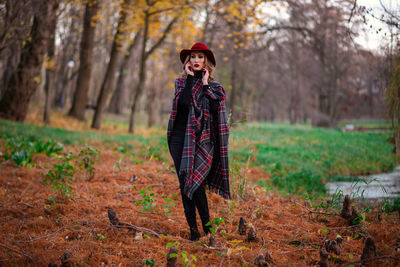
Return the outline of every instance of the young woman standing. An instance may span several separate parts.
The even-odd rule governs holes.
[[[190,228],[190,240],[197,240],[200,236],[196,221],[196,209],[197,207],[205,234],[210,233],[209,226],[205,226],[210,220],[209,211],[205,187],[227,199],[231,199],[229,184],[228,149],[229,128],[225,105],[225,92],[220,83],[214,81],[213,74],[216,64],[213,52],[203,43],[195,43],[191,49],[185,49],[180,52],[180,58],[183,65],[183,73],[175,82],[175,93],[168,127],[167,136],[169,149],[172,156],[178,177],[184,210],[187,222]]]

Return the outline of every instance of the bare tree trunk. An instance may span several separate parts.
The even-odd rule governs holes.
[[[63,108],[67,102],[68,90],[71,80],[74,75],[71,76],[71,72],[73,74],[78,73],[78,71],[72,72],[73,66],[69,64],[72,62],[75,64],[79,59],[81,38],[82,34],[78,32],[80,28],[83,27],[83,20],[84,12],[79,11],[77,7],[71,4],[71,10],[68,12],[71,17],[81,18],[83,19],[71,19],[67,24],[61,20],[60,24],[61,27],[65,27],[67,32],[70,32],[61,40],[60,49],[60,57],[57,61],[57,65],[61,67],[57,72],[55,80],[54,89],[53,106]]]
[[[59,62],[60,70],[59,68],[57,75],[56,73],[57,78],[55,80],[55,84],[53,100],[53,107],[58,107],[62,108],[64,105],[64,85],[67,66],[67,62],[68,62],[66,53],[62,53],[61,58]]]
[[[1,80],[0,97],[1,98],[4,94],[8,85],[8,84],[18,65],[21,58],[21,52],[22,48],[18,43],[14,43],[7,48],[9,55],[5,64],[5,66],[7,66],[2,74]]]
[[[19,63],[21,56],[22,48],[21,44],[29,34],[31,26],[28,22],[32,21],[33,14],[31,6],[30,0],[22,0],[18,1],[12,0],[3,0],[3,10],[1,13],[3,16],[1,20],[2,22],[0,28],[0,61],[4,64],[1,68],[2,73],[0,73],[0,100],[8,85],[9,80],[15,71]],[[21,23],[22,20],[28,23]]]
[[[56,0],[36,0],[31,2],[34,10],[34,17],[29,39],[31,40],[26,44],[22,53],[20,62],[16,70],[9,81],[8,86],[0,102],[0,116],[11,120],[24,121],[26,117],[30,100],[37,88],[38,84],[37,77],[39,77],[44,58],[47,48],[47,43],[52,32],[51,31],[52,25],[56,23],[56,14],[59,2]]]
[[[109,62],[105,76],[100,91],[92,124],[92,128],[98,129],[100,128],[103,112],[106,107],[109,94],[114,83],[116,70],[121,58],[123,51],[121,41],[121,37],[126,34],[126,30],[124,28],[126,24],[127,12],[126,4],[128,6],[131,0],[126,0],[123,5],[120,12],[120,17],[116,34],[115,34]]]
[[[129,131],[130,133],[134,133],[135,128],[135,116],[139,98],[143,90],[144,82],[145,84],[146,72],[146,60],[147,58],[146,47],[148,36],[149,24],[149,20],[150,16],[148,10],[145,12],[145,16],[144,21],[145,21],[144,28],[142,43],[141,52],[139,76],[138,84],[136,88],[133,100],[130,117],[129,124]]]
[[[369,106],[369,115],[371,119],[374,118],[374,98],[372,89],[373,87],[373,79],[371,78],[369,78],[368,83],[368,92],[369,100],[368,98]],[[373,77],[375,76],[372,76],[372,74],[371,72],[370,77]]]
[[[159,86],[153,83],[149,88],[148,103],[149,110],[148,117],[148,127],[152,127],[157,121],[157,116],[159,113],[160,106],[159,99]]]
[[[108,111],[117,114],[122,114],[123,110],[123,107],[126,102],[126,95],[127,91],[125,85],[126,72],[128,69],[129,64],[132,60],[134,54],[133,52],[138,42],[139,38],[141,34],[140,30],[135,36],[135,37],[127,50],[128,54],[125,54],[124,59],[121,65],[118,78],[116,87],[110,102],[109,106]]]
[[[84,22],[84,26],[81,43],[80,60],[79,72],[76,89],[75,91],[71,108],[69,111],[68,115],[76,118],[80,120],[85,120],[85,106],[87,101],[87,97],[91,75],[93,58],[93,53],[95,30],[95,24],[93,24],[93,18],[97,13],[99,8],[99,4],[98,0],[93,2],[87,2],[85,9]]]
[[[150,17],[149,10],[145,10],[145,18],[144,31],[143,35],[141,56],[140,63],[140,69],[138,85],[137,85],[132,105],[129,123],[129,132],[134,134],[135,122],[135,116],[137,109],[138,105],[138,101],[142,93],[145,82],[146,76],[146,63],[148,56],[152,54],[163,42],[172,28],[172,27],[178,19],[180,14],[176,15],[169,23],[166,27],[161,38],[151,47],[149,51],[146,52],[146,46],[148,37],[148,33],[149,23]]]
[[[210,6],[210,1],[205,1],[205,8],[206,17],[204,21],[203,27],[201,35],[202,36],[200,40],[201,42],[210,44],[209,43],[209,39],[211,37],[207,34],[209,34],[210,14],[212,11],[212,6]]]
[[[135,116],[138,104],[138,101],[142,93],[146,77],[146,50],[145,52],[148,33],[148,17],[146,12],[146,17],[147,19],[145,25],[143,40],[142,47],[140,65],[139,79],[137,87],[135,91],[130,117],[129,130],[130,133],[134,133],[135,120]]]
[[[235,123],[237,120],[237,112],[236,108],[237,102],[236,98],[237,92],[237,80],[236,78],[237,58],[236,56],[233,56],[232,68],[231,75],[231,84],[232,88],[230,96],[230,102],[231,120],[231,124]]]
[[[45,104],[44,115],[43,119],[45,124],[49,124],[50,123],[51,101],[52,92],[54,87],[54,82],[55,74],[54,70],[55,66],[55,36],[56,24],[55,22],[50,30],[52,34],[48,42],[47,58],[46,75],[46,79],[44,87],[45,93]]]

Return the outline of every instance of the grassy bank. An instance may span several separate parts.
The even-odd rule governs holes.
[[[337,130],[314,128],[308,125],[300,125],[294,126],[285,124],[269,123],[254,123],[240,128],[232,132],[233,144],[236,144],[236,149],[231,150],[232,159],[243,162],[250,159],[252,165],[261,166],[263,170],[271,174],[271,183],[283,191],[290,193],[302,193],[306,192],[320,194],[326,192],[323,183],[327,181],[333,181],[337,177],[360,175],[389,171],[394,167],[395,158],[391,144],[387,142],[388,134],[380,133],[370,133],[344,132]],[[261,184],[266,185],[266,181],[260,181]]]
[[[147,158],[154,158],[158,160],[166,161],[168,155],[166,139],[162,131],[156,129],[151,131],[151,133],[141,134],[120,134],[110,135],[106,133],[91,131],[75,131],[45,126],[40,126],[15,122],[4,121],[0,121],[0,139],[7,139],[15,137],[26,137],[30,140],[45,140],[50,139],[60,142],[65,145],[99,144],[109,149],[117,150],[131,157],[131,162],[137,162]]]

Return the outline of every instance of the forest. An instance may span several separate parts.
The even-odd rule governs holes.
[[[182,70],[177,55],[181,49],[188,48],[196,41],[206,43],[216,55],[218,64],[216,75],[228,94],[227,107],[231,114],[232,123],[247,121],[286,121],[293,123],[309,122],[314,125],[333,127],[341,120],[364,119],[385,119],[385,89],[390,84],[397,51],[398,21],[389,22],[395,18],[385,18],[393,35],[388,43],[382,43],[378,50],[372,52],[356,42],[355,38],[368,28],[368,9],[352,1],[158,1],[49,1],[3,1],[0,40],[1,108],[2,117],[24,122],[31,102],[43,111],[43,120],[48,123],[53,110],[62,110],[72,117],[82,120],[91,119],[91,127],[99,130],[104,113],[124,115],[129,124],[129,132],[134,132],[136,122],[140,121],[150,126],[167,121],[174,80]]]
[[[390,0],[114,0],[0,0],[0,266],[324,266],[397,266],[400,262],[400,173],[398,168],[400,155],[400,4]],[[167,127],[176,80],[184,70],[178,55],[182,49],[189,49],[196,42],[204,42],[216,57],[215,79],[222,84],[227,96],[225,101],[230,129],[229,144],[230,201],[208,191],[212,234],[202,236],[198,242],[189,241],[176,172],[167,145]],[[368,196],[373,190],[383,193],[378,197]]]

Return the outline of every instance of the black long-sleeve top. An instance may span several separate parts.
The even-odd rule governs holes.
[[[185,87],[178,101],[177,114],[175,121],[174,129],[175,133],[178,132],[182,134],[186,131],[186,126],[189,113],[189,109],[191,101],[192,93],[192,84],[194,78],[198,79],[202,79],[202,71],[194,71],[194,76],[188,74]],[[213,99],[209,99],[210,101],[210,111],[214,118],[217,118],[218,106],[218,101]],[[203,90],[206,90],[210,85],[203,85]],[[218,120],[213,120],[216,121]]]

